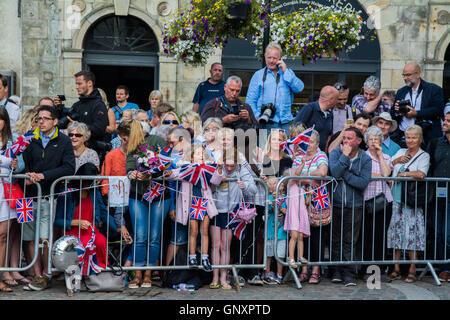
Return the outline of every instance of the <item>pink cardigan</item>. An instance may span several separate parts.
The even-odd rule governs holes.
[[[177,197],[176,212],[176,222],[185,225],[187,224],[190,213],[190,209],[192,201],[192,183],[185,181],[181,181],[181,193],[179,189],[178,191],[179,193]],[[211,188],[208,188],[205,190],[202,189],[202,197],[208,199],[207,208],[207,213],[210,218],[212,218],[218,214],[213,198]],[[216,171],[211,178],[210,183],[217,185],[221,184],[222,178]],[[180,168],[172,171],[170,178],[175,178],[179,176]]]

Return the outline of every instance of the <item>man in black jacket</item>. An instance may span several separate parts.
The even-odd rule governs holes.
[[[390,111],[393,118],[399,124],[398,128],[391,137],[397,143],[402,147],[405,147],[404,132],[408,126],[416,124],[422,127],[425,146],[431,139],[442,136],[440,119],[443,117],[444,103],[443,90],[438,85],[424,81],[421,77],[421,71],[420,66],[416,63],[412,62],[405,65],[402,75],[406,85],[397,91],[394,108]],[[403,100],[407,100],[410,102],[401,108],[399,101]]]
[[[109,123],[107,113],[107,109],[98,90],[94,88],[95,82],[95,75],[89,71],[81,71],[75,74],[76,82],[76,89],[79,96],[79,101],[72,106],[73,111],[72,118],[76,112],[77,118],[73,120],[70,116],[66,116],[69,121],[68,127],[73,121],[77,121],[85,123],[88,127],[91,133],[91,137],[88,142],[88,146],[101,154],[105,151],[102,147],[98,145],[97,141],[104,142],[105,139],[106,129]],[[55,97],[55,104],[58,106],[61,102],[58,97]]]
[[[60,132],[56,126],[58,121],[56,111],[56,109],[48,106],[43,106],[39,108],[37,118],[39,127],[34,131],[35,135],[30,144],[23,153],[23,158],[25,166],[24,172],[31,178],[26,180],[25,197],[34,197],[34,216],[36,220],[37,201],[36,200],[37,192],[36,181],[40,184],[42,191],[42,197],[40,200],[39,225],[39,234],[40,242],[44,244],[44,250],[38,252],[38,259],[33,267],[35,275],[34,280],[23,289],[30,290],[43,290],[47,288],[51,278],[51,274],[48,269],[48,253],[49,225],[53,219],[50,210],[50,202],[43,197],[50,194],[50,186],[58,178],[65,176],[73,175],[75,171],[75,160],[73,147],[69,137]],[[33,257],[36,221],[25,223],[23,227],[23,241],[30,241],[28,247]]]

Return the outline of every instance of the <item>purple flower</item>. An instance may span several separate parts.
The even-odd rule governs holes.
[[[249,4],[250,4],[250,0],[247,0],[246,3]]]
[[[217,35],[215,38],[215,42],[219,42],[220,40],[220,39]]]
[[[309,39],[309,40],[313,40],[313,38],[310,34]]]
[[[164,49],[164,53],[167,54],[170,52],[166,49]]]

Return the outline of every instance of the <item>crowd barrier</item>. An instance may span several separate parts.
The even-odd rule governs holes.
[[[35,222],[34,245],[32,252],[29,246],[28,261],[24,263],[22,259],[24,253],[23,248],[27,247],[24,243],[23,234],[24,236],[24,223],[18,223],[15,221],[9,219],[3,222],[6,224],[6,233],[3,244],[5,245],[5,259],[4,264],[0,266],[0,272],[20,272],[28,270],[37,262],[38,256],[39,248],[43,248],[44,244],[39,242],[40,220],[40,215],[35,213],[40,211],[42,194],[41,185],[36,182],[37,192],[37,196],[33,200],[33,219]],[[0,206],[1,210],[12,210],[16,215],[16,208],[11,209],[8,202],[13,199],[12,190],[12,186],[15,182],[19,182],[26,178],[30,178],[26,175],[20,174],[9,175],[5,174],[0,174],[0,177],[2,184],[9,184],[9,195],[4,194],[3,198],[0,202]],[[12,251],[17,249],[19,250],[18,255],[12,255]],[[10,264],[17,264],[17,267],[11,267]],[[24,186],[24,195],[26,191],[27,185]],[[4,192],[3,185],[2,187],[2,192]],[[14,262],[11,260],[13,259],[17,260]]]
[[[183,242],[187,249],[187,256],[184,264],[177,263],[177,250],[174,250],[173,258],[170,264],[164,265],[166,250],[163,249],[172,235],[166,232],[171,230],[164,225],[164,218],[158,220],[157,225],[159,236],[156,240],[152,238],[152,232],[156,229],[152,228],[151,206],[148,206],[148,218],[146,222],[147,233],[146,260],[143,266],[135,266],[136,250],[137,232],[129,231],[132,236],[132,245],[127,244],[122,234],[118,235],[110,232],[109,221],[107,219],[104,235],[106,237],[108,266],[105,270],[112,271],[113,266],[119,264],[123,270],[184,270],[189,269],[188,256],[190,226],[188,221],[185,231],[188,236],[181,242],[178,233],[182,231],[179,227],[180,223],[175,220],[173,228],[175,243]],[[214,251],[210,252],[209,257],[213,269],[230,269],[233,277],[236,289],[240,290],[238,283],[238,269],[261,269],[265,268],[266,254],[267,224],[262,223],[263,229],[256,230],[255,222],[247,225],[247,236],[251,235],[255,242],[246,247],[243,240],[237,240],[233,234],[231,240],[227,239],[226,244],[227,250],[232,247],[231,258],[224,264],[212,264],[215,260]],[[110,180],[124,177],[98,176],[67,176],[55,180],[51,186],[50,195],[51,212],[55,215],[56,205],[56,200],[62,196],[65,210],[68,197],[64,196],[64,192],[71,193],[81,198],[81,194],[70,190],[83,188],[94,189],[99,189],[106,185],[111,185]],[[52,245],[59,237],[66,235],[68,230],[56,228],[52,220],[49,225]],[[159,265],[150,264],[150,251],[155,241],[160,243],[158,258]],[[163,196],[159,203],[155,200],[156,204],[163,213],[163,217],[167,216],[168,206]],[[268,200],[268,187],[262,179],[254,179],[255,183],[260,184],[264,192],[264,198]],[[113,209],[110,205],[109,192],[106,201],[106,209],[108,217],[112,215]],[[136,215],[134,222],[130,217],[132,230],[142,226]],[[178,183],[171,187],[165,184],[176,196],[181,191]],[[258,237],[264,239],[260,254],[257,253],[256,241]],[[209,240],[209,248],[213,249],[216,245],[214,236],[210,231]],[[160,178],[152,180],[160,183],[172,181],[177,182],[183,180],[175,179],[164,179]],[[258,213],[267,221],[268,209],[265,205],[263,212]],[[126,201],[125,205],[135,206],[139,204],[130,197],[130,202]],[[89,186],[83,185],[85,180],[98,182]],[[198,239],[196,248],[202,249],[202,242]],[[131,257],[131,263],[125,264],[124,259]],[[228,178],[225,182],[232,182],[238,180]],[[94,200],[93,212],[96,212],[96,201]],[[94,198],[100,196],[97,192],[93,192]],[[64,212],[64,225],[67,217],[67,212]],[[175,206],[177,206],[178,197],[174,198]],[[250,260],[242,258],[247,255],[251,256]],[[198,269],[203,269],[200,259]],[[136,183],[134,192],[139,191]],[[51,257],[49,257],[49,267],[51,264]],[[80,226],[77,233],[80,234],[81,228]],[[199,236],[202,231],[199,226]],[[257,261],[258,256],[263,261]],[[75,212],[74,217],[80,213]],[[124,217],[122,211],[120,218]],[[218,199],[223,202],[226,199]],[[53,267],[52,272],[57,270]],[[145,202],[147,200],[137,199]]]
[[[342,206],[335,205],[337,184],[344,182],[330,177],[306,177],[290,176],[281,178],[277,185],[276,198],[282,197],[280,190],[290,183],[314,185],[310,191],[297,195],[299,204],[302,196],[309,215],[314,205],[313,197],[308,195],[319,189],[319,185],[326,185],[329,203],[332,214],[331,222],[325,226],[322,222],[317,227],[310,226],[311,236],[304,239],[304,256],[308,261],[307,266],[347,267],[375,265],[385,268],[397,264],[415,264],[419,267],[424,266],[418,279],[421,279],[429,269],[437,285],[441,284],[432,265],[450,262],[445,249],[448,245],[448,212],[450,203],[449,192],[450,179],[438,178],[413,179],[409,178],[382,178],[374,177],[370,181],[380,181],[387,184],[394,200],[401,200],[402,196],[410,199],[407,212],[401,211],[402,206],[387,200],[373,198],[363,202],[362,206],[355,208],[355,192],[351,194],[352,203]],[[293,268],[275,251],[276,260],[291,271],[286,274],[285,280],[291,273],[298,288],[302,287],[297,274]],[[279,223],[279,207],[275,206],[275,226]],[[405,248],[401,252],[400,259],[393,254],[393,249]],[[341,188],[341,199],[348,197],[346,188]],[[409,260],[408,249],[414,253],[414,259]],[[297,259],[299,254],[300,238],[297,242]],[[293,197],[288,195],[286,199],[288,206]],[[278,235],[275,231],[275,241],[278,242]],[[402,184],[401,192],[396,188]],[[408,189],[408,184],[413,185]],[[385,187],[383,194],[387,192]]]

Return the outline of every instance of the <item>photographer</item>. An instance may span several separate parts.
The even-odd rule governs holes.
[[[96,151],[99,155],[103,155],[105,152],[110,150],[110,145],[105,142],[106,127],[107,127],[109,123],[107,113],[107,109],[98,90],[94,89],[95,77],[93,73],[89,71],[81,71],[75,74],[76,82],[76,90],[80,97],[78,102],[77,102],[69,109],[63,109],[63,116],[59,119],[58,128],[63,129],[67,128],[72,122],[76,121],[84,123],[87,125],[91,133],[91,137],[88,142],[88,146]],[[60,106],[62,102],[59,95],[54,98],[56,106]]]
[[[414,124],[419,125],[423,131],[423,140],[425,145],[433,138],[442,137],[441,126],[441,118],[443,117],[444,101],[443,92],[442,88],[435,84],[424,81],[421,77],[421,71],[420,66],[416,63],[412,62],[405,65],[402,75],[406,85],[397,91],[394,108],[391,109],[391,114],[393,118],[399,125],[397,130],[392,134],[391,138],[402,147],[405,147],[405,137],[404,132],[406,128]]]
[[[238,129],[246,130],[254,127],[256,123],[256,119],[251,108],[248,104],[242,102],[238,99],[242,86],[242,80],[237,76],[230,76],[227,80],[224,86],[225,95],[214,99],[208,102],[204,107],[201,116],[202,124],[209,118],[214,117],[221,119],[224,127],[228,127],[235,130]]]
[[[260,129],[267,129],[267,138],[271,128],[277,128],[284,129],[288,136],[290,122],[293,118],[291,108],[293,102],[294,94],[302,91],[304,87],[303,83],[295,74],[292,70],[287,68],[285,62],[281,59],[282,53],[281,47],[275,43],[271,43],[266,48],[264,57],[265,59],[266,67],[255,72],[250,82],[246,98],[246,101],[251,107],[255,116],[258,120]],[[266,141],[261,141],[259,145],[264,145]]]

